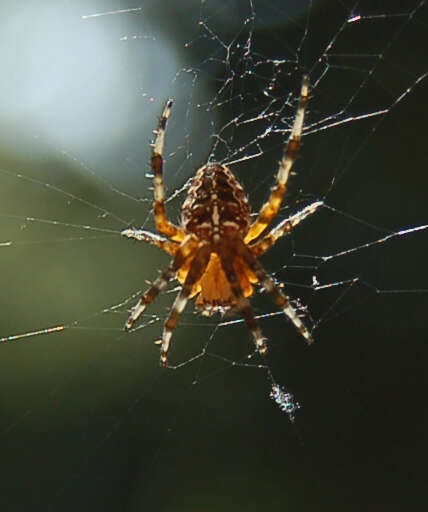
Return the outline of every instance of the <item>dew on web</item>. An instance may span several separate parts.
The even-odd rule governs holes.
[[[282,387],[278,385],[274,384],[269,395],[272,400],[277,404],[281,411],[287,414],[291,422],[295,422],[295,415],[297,410],[301,407],[299,403],[294,400],[294,395],[288,392]]]

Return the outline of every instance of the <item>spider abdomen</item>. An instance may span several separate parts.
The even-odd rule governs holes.
[[[205,240],[216,243],[223,238],[234,238],[239,232],[243,237],[248,230],[250,223],[250,207],[242,187],[229,168],[218,164],[207,164],[199,169],[193,179],[182,208],[182,225],[185,230],[195,234],[201,240]]]

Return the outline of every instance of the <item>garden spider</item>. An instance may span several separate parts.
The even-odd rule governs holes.
[[[177,226],[167,219],[165,205],[165,196],[163,180],[163,154],[166,125],[172,108],[172,100],[167,100],[156,133],[151,162],[154,179],[154,215],[157,230],[165,236],[161,236],[144,230],[127,229],[122,232],[124,236],[153,244],[172,255],[173,259],[168,267],[141,296],[133,308],[125,325],[125,330],[129,331],[147,307],[172,278],[177,278],[182,287],[165,322],[161,342],[160,366],[166,366],[172,334],[189,298],[197,296],[195,305],[203,314],[224,313],[229,310],[240,312],[252,334],[258,352],[263,355],[267,352],[265,340],[248,300],[253,293],[253,284],[258,283],[267,291],[309,344],[313,341],[311,334],[292,306],[288,297],[280,291],[257,259],[307,216],[315,212],[322,202],[314,202],[296,214],[286,219],[260,238],[279,211],[286,189],[286,183],[300,144],[305,112],[309,91],[309,78],[304,76],[301,87],[300,98],[291,133],[278,169],[276,183],[272,189],[268,200],[262,207],[255,221],[250,223],[250,206],[241,186],[229,168],[217,163],[209,163],[201,167],[193,178],[182,208],[181,225]]]

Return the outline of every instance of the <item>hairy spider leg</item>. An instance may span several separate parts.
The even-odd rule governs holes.
[[[209,245],[205,244],[199,249],[191,263],[190,268],[180,292],[176,297],[169,315],[164,325],[161,344],[161,357],[160,362],[162,367],[167,366],[167,360],[172,334],[187,303],[190,294],[195,283],[200,279],[206,268],[210,259],[211,249]]]
[[[278,174],[277,172],[276,183],[272,188],[270,196],[267,202],[263,205],[257,218],[251,226],[244,239],[245,244],[257,238],[267,227],[279,211],[284,196],[286,191],[286,186],[290,172],[300,146],[302,132],[305,112],[309,94],[309,77],[304,75],[301,88],[299,103],[291,132],[282,158],[279,163]]]
[[[316,212],[318,208],[324,204],[323,201],[317,201],[310,204],[295,214],[283,220],[274,228],[260,239],[250,246],[251,251],[256,258],[263,254],[275,244],[279,238],[289,233],[298,224],[309,216]]]
[[[265,355],[267,352],[267,347],[265,343],[266,339],[263,334],[254,315],[249,301],[245,298],[239,282],[238,276],[233,264],[236,255],[235,251],[232,255],[227,249],[223,249],[220,253],[220,258],[221,264],[228,280],[233,293],[236,299],[236,308],[243,317],[246,325],[251,332],[257,349],[261,355]]]
[[[121,231],[121,235],[127,238],[145,242],[154,245],[168,253],[174,255],[179,251],[180,244],[160,235],[141,229],[130,228]]]
[[[159,123],[153,148],[151,160],[151,167],[153,175],[154,189],[154,215],[157,230],[174,240],[180,242],[185,238],[186,234],[184,230],[171,222],[167,218],[165,204],[165,193],[163,179],[163,156],[165,137],[166,125],[171,112],[173,102],[170,98],[166,103],[161,117]]]
[[[304,337],[307,344],[312,344],[313,340],[312,336],[307,328],[299,317],[294,308],[291,306],[289,298],[277,288],[272,278],[267,273],[259,262],[251,252],[251,249],[247,248],[242,242],[239,249],[239,252],[246,263],[254,273],[265,290],[270,294],[277,305],[291,321],[299,332]]]
[[[150,288],[142,294],[139,300],[132,309],[125,326],[125,330],[130,330],[149,304],[155,299],[161,290],[165,288],[169,281],[175,276],[178,269],[185,263],[187,259],[194,251],[198,244],[197,240],[189,235],[181,244],[173,260],[166,270],[155,280]]]

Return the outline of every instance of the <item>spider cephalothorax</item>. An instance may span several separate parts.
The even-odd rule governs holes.
[[[172,278],[177,278],[182,286],[164,326],[161,344],[161,365],[166,366],[172,333],[189,298],[196,297],[196,306],[204,314],[221,313],[233,309],[243,315],[246,324],[251,331],[258,351],[264,355],[267,350],[264,338],[247,299],[254,293],[253,284],[258,283],[272,295],[274,301],[285,313],[308,343],[313,341],[310,333],[292,306],[287,296],[278,288],[259,262],[258,257],[268,250],[277,240],[319,207],[321,202],[312,203],[298,213],[286,219],[266,234],[264,232],[278,212],[284,195],[289,174],[300,144],[304,115],[309,89],[308,77],[303,78],[299,104],[289,139],[283,156],[280,162],[275,186],[271,190],[269,199],[262,207],[255,221],[251,223],[249,204],[242,187],[228,167],[215,163],[206,164],[196,172],[183,205],[181,225],[177,226],[170,222],[166,215],[162,168],[163,162],[162,157],[166,124],[171,111],[172,101],[168,100],[161,118],[153,147],[152,164],[154,179],[154,208],[156,227],[165,237],[142,230],[129,229],[122,232],[124,236],[154,244],[174,256],[171,264],[143,295],[134,307],[125,325],[126,330],[130,330],[145,309]]]

